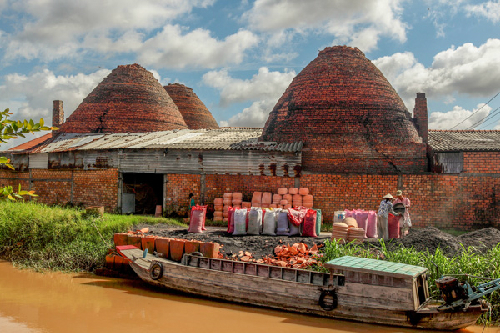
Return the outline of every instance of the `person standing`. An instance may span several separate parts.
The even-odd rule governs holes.
[[[386,194],[381,202],[378,210],[377,219],[377,225],[379,238],[383,238],[384,240],[388,240],[389,236],[388,227],[388,214],[390,213],[394,215],[400,215],[395,213],[393,209],[393,203],[392,205],[393,197],[391,194]]]
[[[192,207],[195,206],[195,201],[193,195],[194,197],[193,193],[190,193],[188,197],[188,216],[190,219],[191,215]]]
[[[412,226],[411,221],[409,214],[410,202],[409,198],[403,196],[403,194],[402,190],[398,190],[396,193],[396,197],[393,203],[394,204],[401,203],[405,206],[405,211],[403,215],[401,216],[399,220],[400,232],[401,237],[407,236],[409,229]]]

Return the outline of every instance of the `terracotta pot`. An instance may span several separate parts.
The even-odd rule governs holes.
[[[180,262],[184,253],[184,250],[185,240],[181,239],[171,239],[169,244],[169,248],[170,252],[169,255],[171,259],[175,261]]]
[[[200,244],[200,242],[198,241],[186,241],[184,245],[184,252],[187,253],[199,252]]]
[[[157,253],[161,253],[164,257],[164,258],[168,258],[169,254],[169,246],[170,238],[163,238],[159,237],[155,239],[155,245]]]
[[[152,236],[147,236],[142,238],[142,249],[146,249],[147,248],[149,253],[151,254],[154,252],[155,246],[155,241],[156,237]]]
[[[128,245],[132,245],[140,249],[142,249],[142,235],[132,234],[128,234]]]
[[[203,255],[204,257],[213,258],[217,258],[218,256],[219,248],[219,244],[217,243],[213,243],[209,242],[211,243],[201,243],[200,247],[200,251]]]
[[[129,245],[128,244],[128,233],[115,233],[113,236],[113,238],[115,246]]]

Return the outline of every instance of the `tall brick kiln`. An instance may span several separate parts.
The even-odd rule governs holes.
[[[193,89],[179,83],[165,85],[164,88],[177,106],[185,121],[189,129],[215,129],[219,128],[218,124],[204,104],[193,91]]]
[[[72,133],[120,133],[135,132],[133,133],[163,131],[175,129],[184,129],[188,127],[176,105],[152,73],[137,64],[119,66],[112,71],[83,101],[60,128],[59,132]]]
[[[302,171],[307,172],[388,174],[399,173],[421,173],[427,170],[426,145],[414,125],[414,121],[397,93],[379,70],[359,49],[343,46],[334,46],[320,51],[318,56],[296,76],[270,114],[265,126],[260,140],[267,141],[287,142],[304,141]]]

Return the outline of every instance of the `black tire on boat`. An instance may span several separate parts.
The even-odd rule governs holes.
[[[153,280],[157,280],[161,277],[163,276],[163,265],[160,263],[156,262],[152,264],[150,268],[150,276]]]
[[[331,311],[338,307],[338,298],[337,293],[333,290],[322,290],[321,294],[319,298],[318,303],[321,307],[323,309],[326,311]]]

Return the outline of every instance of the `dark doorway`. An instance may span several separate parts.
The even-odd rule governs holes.
[[[154,214],[157,205],[162,205],[163,199],[163,174],[124,173],[123,176],[123,193],[131,194],[135,194],[135,207],[134,212],[137,214]]]

